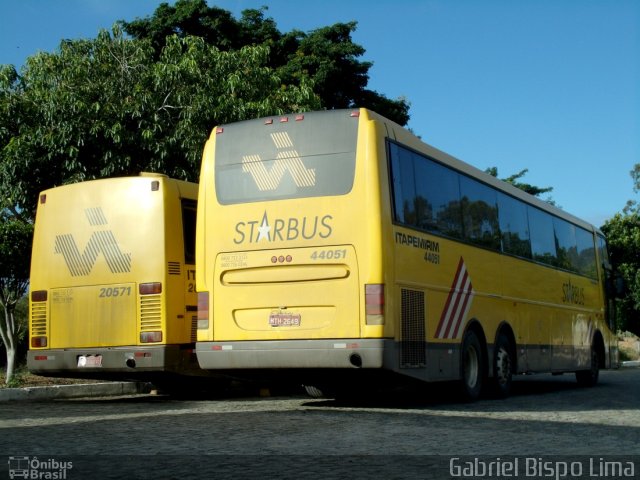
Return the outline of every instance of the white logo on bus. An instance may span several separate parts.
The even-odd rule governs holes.
[[[260,191],[269,191],[276,190],[280,184],[285,173],[288,171],[297,187],[307,187],[314,186],[316,182],[315,173],[315,169],[308,169],[303,163],[299,153],[295,149],[292,140],[287,132],[271,133],[271,138],[278,151],[276,159],[269,171],[262,162],[260,155],[246,155],[242,157],[243,167],[243,171],[250,174]]]

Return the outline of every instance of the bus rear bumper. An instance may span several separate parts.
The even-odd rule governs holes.
[[[256,369],[267,369],[286,368],[290,369],[327,368],[383,368],[385,349],[385,340],[381,339],[324,339],[320,340],[237,341],[221,342],[196,342],[196,353],[200,367],[207,370]]]
[[[30,372],[46,376],[61,375],[76,376],[89,378],[112,373],[133,374],[147,372],[170,372],[181,373],[197,368],[192,345],[187,348],[182,345],[159,345],[155,346],[134,346],[62,349],[29,350],[27,357],[27,367]]]

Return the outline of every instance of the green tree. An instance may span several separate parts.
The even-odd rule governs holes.
[[[0,217],[0,315],[0,338],[5,347],[7,364],[6,369],[6,383],[10,382],[13,377],[19,340],[24,334],[25,323],[18,322],[16,314],[16,307],[27,291],[30,265],[30,254],[33,229],[31,224],[9,215],[6,211]]]
[[[611,260],[617,273],[622,277],[626,286],[625,292],[622,298],[618,299],[616,309],[616,322],[619,330],[628,330],[640,335],[640,210],[635,200],[630,200],[624,210],[605,222],[601,229],[606,234]],[[640,164],[636,164],[630,173],[633,179],[634,185],[633,189],[636,194],[640,191]]]
[[[7,132],[0,147],[0,192],[12,201],[12,208],[33,213],[38,192],[51,186],[103,177],[134,174],[143,170],[157,171],[174,177],[197,181],[202,147],[212,127],[217,124],[273,114],[319,108],[319,101],[304,78],[299,85],[284,85],[273,69],[267,66],[268,48],[263,46],[244,47],[239,50],[224,52],[196,37],[168,37],[158,59],[149,40],[126,39],[118,27],[111,33],[102,30],[95,40],[63,41],[57,53],[41,53],[29,59],[21,76],[15,76],[7,69],[0,94],[2,119],[8,122]]]
[[[368,72],[373,63],[359,60],[365,52],[364,48],[352,41],[351,34],[357,27],[357,22],[339,23],[314,30],[308,33],[297,30],[285,33],[280,32],[273,18],[264,18],[267,8],[243,10],[240,20],[235,20],[231,13],[217,7],[208,7],[205,0],[178,0],[173,6],[163,3],[156,10],[152,16],[130,22],[121,21],[126,32],[138,39],[149,39],[156,50],[162,49],[165,36],[172,34],[182,36],[191,35],[203,38],[206,43],[224,50],[233,50],[249,45],[267,45],[270,50],[268,65],[276,70],[284,83],[300,86],[305,79],[310,78],[315,92],[321,98],[321,106],[326,109],[361,107],[369,108],[402,125],[406,125],[409,119],[409,103],[403,98],[392,100],[377,92],[367,89]]]

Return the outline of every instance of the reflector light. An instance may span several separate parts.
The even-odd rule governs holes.
[[[41,196],[40,194],[40,202],[41,204],[45,204],[46,202],[46,198],[47,198],[46,194],[42,194]]]
[[[296,115],[295,120],[296,121],[303,121],[304,119],[304,115]]]
[[[48,356],[44,355],[40,355],[38,356],[34,356],[34,360],[39,361],[46,360],[44,361],[48,360]]]
[[[153,282],[151,283],[143,283],[139,285],[139,291],[140,295],[158,294],[162,293],[162,284],[159,282]]]
[[[384,284],[369,284],[365,286],[365,309],[367,315],[382,315],[384,312]]]
[[[224,128],[222,127],[217,127],[216,130],[216,134],[222,134],[224,132]]]
[[[151,353],[147,352],[135,352],[134,355],[136,358],[140,358],[151,357],[152,355]]]
[[[43,290],[39,291],[35,291],[31,292],[31,298],[32,302],[42,302],[47,301],[48,296],[48,292],[46,290]]]
[[[282,263],[286,262],[288,263],[292,262],[292,256],[287,254],[286,258],[284,255],[276,256],[275,255],[271,257],[271,262],[275,264],[276,263]]]
[[[197,327],[199,329],[209,329],[209,292],[198,292],[198,304]]]
[[[43,336],[39,336],[37,337],[32,337],[31,342],[31,347],[34,348],[40,348],[47,347],[48,342],[47,341],[47,337]]]
[[[140,342],[143,343],[153,343],[162,342],[162,332],[160,331],[152,331],[150,332],[141,332],[140,335]]]
[[[359,117],[360,115],[360,111],[358,110],[354,111],[353,110],[350,114],[350,117],[355,118]]]
[[[289,119],[288,117],[280,117],[280,123],[286,123],[290,120]]]

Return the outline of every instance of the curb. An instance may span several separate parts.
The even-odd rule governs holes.
[[[110,382],[108,383],[78,384],[70,385],[57,385],[42,387],[6,388],[0,390],[0,402],[15,401],[38,401],[62,398],[71,398],[94,397],[127,395],[149,393],[149,385],[144,382]]]
[[[623,361],[622,363],[622,367],[640,367],[640,360],[636,360],[632,361]]]

